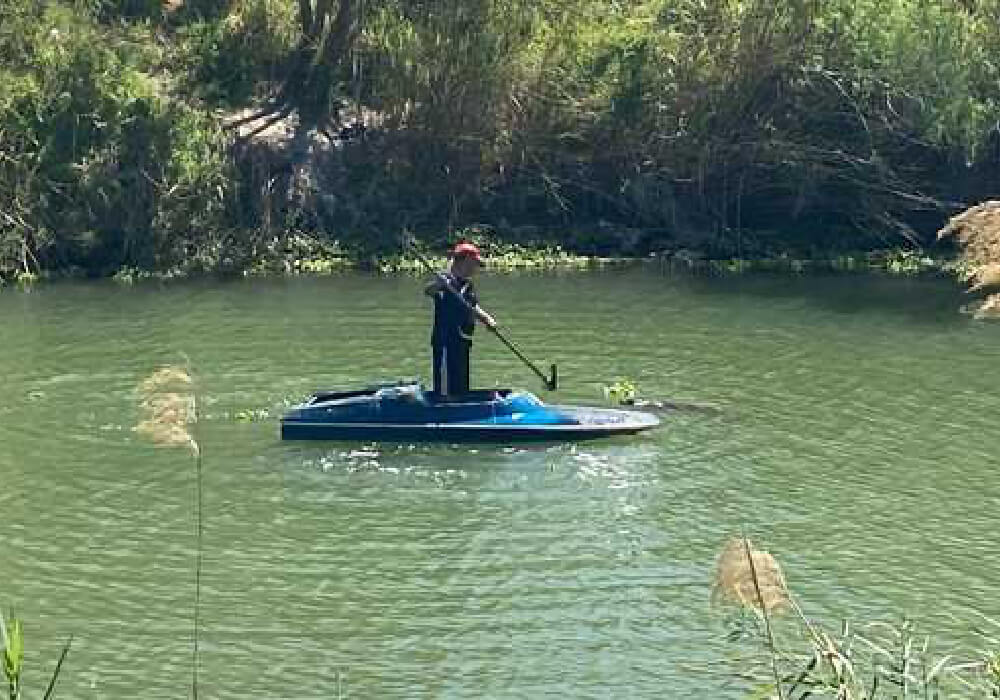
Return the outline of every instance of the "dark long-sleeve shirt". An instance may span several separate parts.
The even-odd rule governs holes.
[[[452,294],[442,287],[433,293],[434,303],[434,323],[431,341],[434,346],[443,346],[459,344],[471,344],[477,315],[464,305]],[[478,298],[471,281],[457,277],[450,273],[442,273],[449,283],[473,309],[478,305]]]

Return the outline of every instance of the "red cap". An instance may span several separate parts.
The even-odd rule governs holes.
[[[471,257],[478,262],[482,262],[480,252],[477,246],[472,243],[466,242],[462,242],[455,246],[452,252],[452,257],[466,256]]]

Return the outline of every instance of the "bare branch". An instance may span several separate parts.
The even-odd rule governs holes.
[[[334,23],[334,28],[328,40],[323,45],[323,56],[330,66],[338,66],[352,47],[356,36],[359,24],[357,15],[354,11],[355,7],[352,0],[340,0],[340,5]]]
[[[311,0],[299,0],[300,18],[301,28],[303,35],[307,35],[311,33],[313,25],[313,18]]]
[[[270,116],[281,110],[285,109],[281,104],[276,102],[256,112],[224,124],[223,129],[230,130],[236,128],[253,121]]]
[[[269,119],[256,126],[249,132],[240,136],[241,140],[246,141],[251,139],[255,136],[288,116],[292,110],[292,106],[286,106]]]
[[[313,39],[319,38],[323,35],[327,17],[330,13],[331,9],[332,0],[317,0],[316,10],[313,18],[313,22],[308,33],[309,37]]]

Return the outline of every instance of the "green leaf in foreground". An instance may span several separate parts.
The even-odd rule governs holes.
[[[0,626],[3,630],[3,658],[4,672],[9,684],[10,699],[14,700],[19,697],[20,677],[23,661],[24,650],[22,629],[20,621],[16,619],[8,621],[0,619]]]

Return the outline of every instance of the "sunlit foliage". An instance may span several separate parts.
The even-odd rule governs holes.
[[[997,1],[877,0],[537,0],[209,0],[53,2],[10,0],[0,13],[0,275],[76,266],[102,275],[123,268],[242,267],[273,237],[290,230],[325,237],[367,256],[392,245],[400,228],[431,230],[484,222],[520,241],[530,229],[574,231],[565,242],[596,251],[681,246],[731,256],[867,247],[902,241],[929,243],[946,215],[995,194],[1000,116],[1000,12]],[[244,149],[229,126],[253,115],[248,128],[288,120],[295,147],[274,138]],[[366,137],[339,139],[338,123],[364,121]],[[288,184],[305,160],[310,170],[304,191]]]

